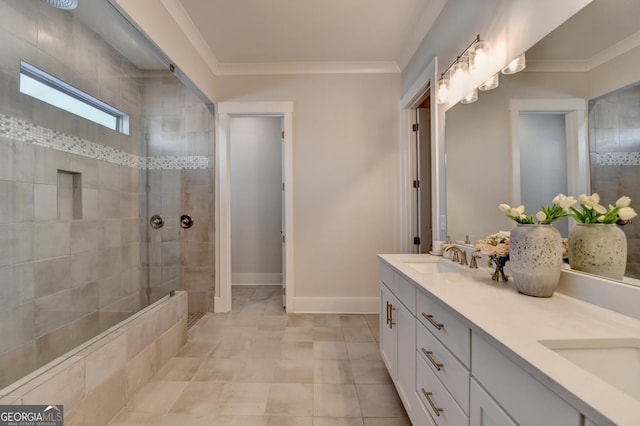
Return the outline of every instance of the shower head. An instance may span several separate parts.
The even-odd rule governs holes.
[[[70,10],[77,8],[78,4],[78,0],[40,0],[44,3],[50,6],[52,6],[59,9]]]

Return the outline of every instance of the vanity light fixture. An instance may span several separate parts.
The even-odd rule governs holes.
[[[480,39],[480,35],[477,35],[475,39],[465,48],[461,54],[457,56],[454,62],[441,73],[437,88],[437,103],[442,104],[449,102],[449,95],[453,92],[459,91],[467,85],[470,75],[484,72],[489,64],[489,43]],[[477,101],[477,90],[475,89],[464,98],[468,100],[463,104]]]
[[[467,104],[475,102],[478,100],[478,89],[474,89],[459,101],[463,104]]]
[[[506,75],[514,74],[521,71],[525,68],[526,64],[525,57],[524,53],[519,56],[511,61],[507,66],[503,68],[501,72]]]

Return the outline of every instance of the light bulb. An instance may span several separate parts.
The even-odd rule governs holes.
[[[499,73],[496,73],[484,82],[477,88],[482,91],[486,91],[494,89],[498,87],[499,85]]]
[[[473,47],[469,54],[469,73],[481,73],[488,67],[489,55],[489,43],[485,41],[478,41]]]
[[[451,87],[458,89],[461,87],[464,87],[468,79],[469,64],[466,62],[458,62],[451,67],[450,76],[450,83]]]
[[[444,104],[448,102],[449,94],[449,80],[445,78],[441,78],[438,82],[437,93],[436,92],[437,103],[440,104]]]
[[[460,102],[464,104],[467,104],[475,102],[478,100],[478,90],[474,89],[464,97],[462,98]]]
[[[526,64],[525,57],[525,53],[516,58],[511,61],[507,66],[502,69],[502,73],[506,75],[513,74],[521,71],[525,68]]]

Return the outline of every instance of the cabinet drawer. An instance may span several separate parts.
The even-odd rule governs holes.
[[[404,304],[411,313],[415,316],[416,310],[416,286],[411,282],[407,280],[400,275],[396,273],[394,279],[395,290],[395,294],[399,301]]]
[[[469,386],[470,374],[467,368],[455,358],[422,324],[418,323],[416,348],[420,358],[428,365],[434,375],[437,376],[455,399],[466,414],[469,414]]]
[[[393,291],[394,291],[394,281],[393,283],[394,277],[394,273],[393,269],[386,264],[382,262],[380,264],[380,280],[388,287]]]
[[[476,381],[472,378],[470,393],[470,426],[484,426],[488,425],[503,426],[518,426],[504,411],[490,395],[489,396]]]
[[[450,425],[455,426],[464,425],[468,425],[468,418],[464,412],[458,405],[453,398],[427,365],[422,358],[418,358],[417,363],[417,382],[416,391],[421,402],[426,408],[437,425]],[[442,411],[436,412],[438,408]]]
[[[432,299],[423,292],[418,290],[417,295],[417,307],[416,316],[425,327],[430,331],[468,368],[470,368],[470,329],[463,324],[450,310]]]
[[[535,426],[545,425],[581,426],[581,414],[499,351],[483,338],[474,333],[472,337],[473,343],[473,375],[477,380],[518,424]]]

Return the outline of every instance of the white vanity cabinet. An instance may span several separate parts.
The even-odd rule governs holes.
[[[425,408],[437,425],[468,425],[469,401],[470,357],[471,346],[470,330],[455,314],[423,290],[418,288],[416,314],[418,326],[416,335],[417,365],[417,395]]]
[[[575,409],[517,365],[485,338],[474,332],[472,338],[472,374],[475,380],[475,386],[479,385],[486,390],[484,397],[478,392],[472,393],[472,402],[471,425],[484,425],[481,419],[487,413],[496,411],[489,411],[489,400],[503,408],[503,415],[497,424],[513,424],[508,422],[511,418],[515,424],[536,426],[543,425],[582,426],[583,416]]]
[[[503,353],[501,345],[468,320],[464,312],[457,312],[427,290],[429,284],[419,284],[382,261],[381,271],[380,351],[413,425],[418,426],[430,425],[473,426],[551,425],[582,426],[586,419],[579,412]]]
[[[380,340],[380,349],[382,357],[408,414],[412,416],[411,412],[416,403],[414,396],[416,376],[415,371],[415,332],[416,328],[415,313],[415,296],[416,288],[412,283],[399,277],[388,267],[382,264],[381,275]]]

